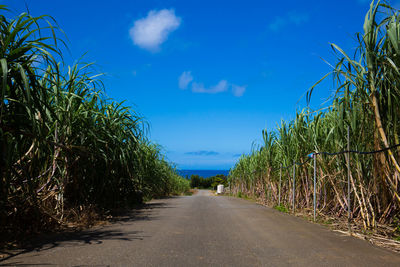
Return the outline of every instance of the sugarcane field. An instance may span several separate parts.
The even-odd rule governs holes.
[[[400,266],[400,4],[396,1],[283,1],[165,1],[72,1],[67,3],[49,1],[17,0],[0,2],[0,266],[303,266]]]

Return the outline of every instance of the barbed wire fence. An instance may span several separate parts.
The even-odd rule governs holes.
[[[307,159],[303,162],[296,162],[294,159],[292,164],[285,166],[281,163],[279,168],[272,168],[271,171],[272,172],[280,171],[279,179],[278,196],[278,205],[281,206],[281,198],[282,176],[282,170],[293,168],[292,183],[293,181],[292,211],[295,212],[295,206],[296,202],[295,197],[296,173],[296,166],[300,167],[306,164],[313,159],[313,220],[316,221],[316,187],[317,177],[316,173],[317,167],[317,155],[323,155],[330,156],[345,155],[347,163],[347,202],[348,224],[348,228],[351,232],[351,225],[350,227],[351,219],[351,192],[350,177],[351,173],[350,164],[350,154],[369,155],[386,152],[391,150],[395,148],[400,147],[400,144],[396,144],[382,149],[370,151],[366,151],[350,150],[350,131],[348,126],[347,131],[347,149],[342,151],[334,152],[313,152],[306,155]]]

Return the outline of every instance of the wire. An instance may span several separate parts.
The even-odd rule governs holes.
[[[307,160],[302,163],[296,162],[293,164],[283,167],[284,166],[277,168],[273,168],[271,171],[273,172],[282,169],[288,169],[292,167],[295,165],[302,166],[309,162],[314,156],[315,155],[325,155],[332,156],[344,154],[348,153],[352,153],[364,155],[368,155],[372,154],[381,153],[392,149],[398,147],[400,147],[400,143],[392,146],[383,149],[371,151],[365,151],[349,150],[345,150],[337,152],[317,152],[311,153],[306,156],[308,156]]]
[[[393,145],[393,146],[378,150],[370,151],[364,151],[350,150],[346,150],[338,152],[331,153],[327,152],[323,152],[311,153],[314,155],[318,155],[322,154],[327,155],[336,155],[348,153],[353,153],[360,154],[364,155],[373,154],[384,152],[386,151],[400,146],[400,144],[395,144],[397,145]]]

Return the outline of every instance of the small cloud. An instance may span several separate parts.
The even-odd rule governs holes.
[[[188,85],[193,81],[193,76],[192,76],[190,71],[184,71],[180,76],[178,80],[179,88],[185,90],[183,89],[187,89]]]
[[[301,13],[294,11],[292,11],[282,16],[276,17],[269,25],[269,29],[272,31],[276,32],[280,30],[288,25],[292,24],[296,25],[300,25],[308,21],[309,19],[309,15],[305,13]]]
[[[243,95],[246,90],[247,86],[245,84],[244,86],[232,85],[232,89],[233,95],[237,97],[241,97]]]
[[[209,88],[205,88],[204,85],[199,83],[193,82],[192,87],[192,91],[196,93],[206,93],[213,94],[223,92],[228,90],[228,82],[225,80],[221,80],[218,84]]]
[[[209,87],[205,87],[203,83],[193,82],[194,78],[191,73],[191,71],[184,71],[178,78],[178,82],[179,88],[184,90],[188,88],[188,87],[191,82],[191,91],[194,93],[198,93],[215,94],[225,92],[229,90],[233,93],[233,95],[237,97],[241,97],[244,93],[246,91],[247,85],[242,86],[231,84],[226,80],[220,80],[216,85]]]
[[[276,32],[277,31],[278,31],[285,26],[286,26],[287,22],[286,20],[281,17],[277,17],[273,22],[269,24],[269,29]]]
[[[219,155],[219,153],[214,151],[210,151],[202,150],[200,151],[198,151],[186,152],[185,155],[204,156],[214,156]]]
[[[271,73],[271,71],[263,71],[262,70],[261,75],[263,78],[269,78],[267,77],[271,76],[272,71]]]
[[[163,9],[159,11],[151,10],[146,17],[135,21],[133,26],[129,32],[131,38],[135,45],[147,50],[154,52],[158,51],[160,49],[160,45],[167,40],[169,34],[174,31],[180,26],[181,20],[179,17],[175,16],[175,13],[173,9]]]
[[[291,11],[288,15],[288,18],[290,22],[296,25],[299,25],[308,21],[309,19],[309,15],[304,13],[292,12]]]

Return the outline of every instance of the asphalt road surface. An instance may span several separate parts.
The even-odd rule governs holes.
[[[54,265],[71,266],[245,266],[400,266],[400,255],[374,246],[363,240],[341,235],[326,228],[248,201],[229,197],[214,196],[208,191],[202,190],[193,196],[170,198],[152,201],[140,209],[134,210],[110,225],[93,228],[79,233],[48,236],[34,242],[32,246],[24,250],[11,251],[7,257],[0,261],[0,265],[33,266],[50,266]]]

